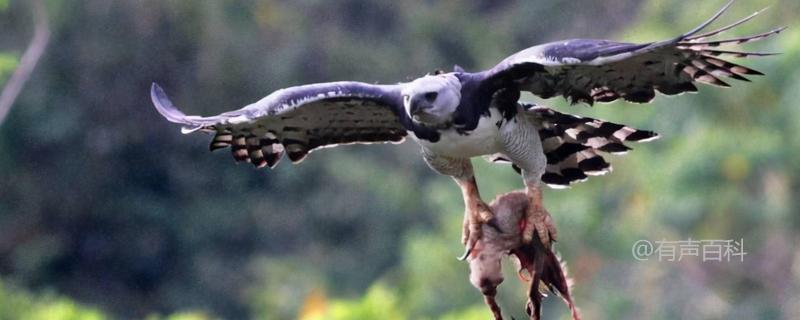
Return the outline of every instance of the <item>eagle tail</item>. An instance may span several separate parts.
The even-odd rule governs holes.
[[[582,117],[558,112],[546,107],[526,105],[525,107],[540,125],[539,134],[547,161],[546,169],[541,180],[550,187],[558,189],[569,187],[572,183],[585,181],[590,176],[602,175],[611,171],[612,167],[603,157],[602,153],[619,154],[624,154],[632,149],[624,143],[631,142],[645,142],[657,139],[659,135],[655,132],[637,129],[620,124],[587,117]],[[491,162],[502,163],[511,163],[503,154],[495,154],[486,159]],[[513,166],[516,171],[520,172],[519,167]]]
[[[603,157],[601,153],[624,154],[632,149],[624,143],[629,142],[645,142],[657,139],[659,135],[655,132],[637,129],[620,124],[587,117],[581,117],[563,113],[545,107],[535,107],[529,110],[536,113],[542,124],[539,133],[547,160],[546,170],[542,177],[542,181],[552,188],[564,188],[575,182],[585,181],[589,176],[602,175],[611,171],[612,167]]]

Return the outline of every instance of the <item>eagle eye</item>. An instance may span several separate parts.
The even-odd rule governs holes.
[[[435,101],[438,95],[438,93],[436,92],[429,92],[424,94],[424,97],[428,102],[432,102],[431,103]]]

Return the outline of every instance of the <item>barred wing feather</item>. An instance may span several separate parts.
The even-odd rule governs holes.
[[[574,103],[610,102],[619,99],[645,104],[653,99],[656,91],[669,95],[698,91],[695,82],[725,87],[730,86],[722,79],[726,77],[749,82],[745,75],[763,75],[756,70],[722,59],[726,57],[743,58],[772,55],[772,53],[749,52],[736,50],[720,50],[715,47],[723,45],[736,45],[759,40],[781,32],[785,27],[750,36],[716,40],[710,38],[732,29],[758,15],[760,11],[724,27],[703,34],[698,33],[720,17],[733,2],[730,2],[709,20],[689,32],[665,41],[638,44],[617,42],[605,40],[577,39],[544,44],[529,48],[507,58],[489,71],[488,77],[506,86],[510,85],[544,98],[562,96]]]
[[[285,152],[293,163],[301,162],[311,150],[343,144],[362,143],[401,143],[407,134],[403,126],[402,102],[398,85],[373,85],[356,82],[334,82],[300,86],[279,90],[257,102],[240,109],[209,117],[187,116],[174,106],[160,86],[153,84],[151,90],[151,98],[159,113],[171,122],[182,124],[184,133],[202,131],[214,133],[214,137],[210,145],[212,151],[230,146],[234,159],[238,162],[248,162],[259,168],[266,166],[275,167]]]

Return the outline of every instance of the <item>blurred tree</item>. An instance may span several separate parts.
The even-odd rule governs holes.
[[[406,318],[484,318],[479,293],[467,284],[467,266],[456,261],[462,204],[448,179],[430,174],[411,145],[342,148],[313,154],[301,167],[283,166],[269,173],[233,165],[228,154],[202,155],[208,139],[184,137],[155,113],[146,94],[152,80],[164,84],[187,111],[209,115],[254,101],[275,89],[308,82],[350,79],[371,82],[394,82],[457,63],[470,70],[489,67],[512,52],[540,42],[572,37],[609,37],[623,29],[628,31],[614,38],[648,40],[664,38],[689,29],[722,4],[714,2],[650,1],[386,1],[218,1],[48,1],[52,32],[51,45],[0,131],[0,276],[13,286],[0,296],[0,305],[25,306],[33,299],[23,290],[55,292],[104,310],[108,317],[139,318],[187,309],[176,318],[294,318],[311,292],[324,292],[327,310],[345,316],[370,316],[384,308]],[[601,105],[593,108],[571,107],[556,98],[543,103],[578,113],[652,129],[663,134],[661,141],[637,148],[628,157],[612,159],[616,171],[566,190],[548,192],[550,208],[561,230],[559,247],[577,281],[576,302],[585,313],[600,319],[679,318],[799,318],[800,291],[799,211],[800,114],[795,107],[799,97],[800,30],[790,29],[782,36],[751,48],[755,51],[783,51],[783,55],[749,63],[769,75],[730,90],[703,88],[703,93],[671,99],[659,97],[655,106]],[[639,262],[630,257],[630,247],[636,239],[687,238],[745,238],[746,259],[743,263],[703,263],[695,259],[675,263]],[[0,80],[32,36],[28,1],[0,1],[0,53]],[[520,187],[512,170],[476,162],[486,196]],[[774,24],[796,22],[800,2],[784,0],[741,31],[756,33]],[[504,309],[523,319],[521,288],[510,269],[500,297]],[[735,4],[728,18],[748,15],[770,0]],[[547,299],[547,318],[567,314],[560,302]]]
[[[7,79],[8,75],[14,70],[18,61],[17,57],[13,54],[4,52],[0,52],[0,85],[3,85]],[[0,0],[0,13],[6,10],[8,6],[8,0]]]
[[[4,84],[8,77],[13,71],[15,69],[18,62],[18,58],[14,55],[9,53],[0,53],[0,85]]]
[[[34,33],[33,37],[30,43],[20,59],[15,65],[15,70],[6,82],[3,78],[2,66],[0,63],[0,79],[4,80],[4,85],[0,93],[0,124],[2,124],[20,92],[29,78],[42,55],[49,41],[50,31],[46,9],[41,0],[30,0],[30,5],[33,13]],[[0,4],[0,11],[6,7]],[[0,61],[4,57],[0,55]]]
[[[0,319],[7,320],[21,319],[42,320],[99,320],[106,319],[105,315],[96,309],[76,304],[68,299],[51,295],[33,296],[21,290],[12,288],[0,281]]]

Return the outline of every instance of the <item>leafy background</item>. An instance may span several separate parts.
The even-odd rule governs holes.
[[[195,114],[214,114],[252,102],[276,89],[297,84],[344,79],[388,83],[406,80],[456,63],[471,71],[487,68],[509,54],[537,43],[579,36],[644,41],[670,37],[697,25],[723,5],[722,1],[487,1],[329,1],[311,0],[289,1],[122,1],[88,0],[84,1],[47,1],[53,35],[48,50],[0,131],[0,319],[106,319],[111,318],[228,319],[487,319],[479,292],[468,285],[466,265],[457,261],[462,204],[458,190],[449,179],[433,174],[422,161],[413,142],[398,146],[348,146],[314,154],[299,167],[283,164],[271,172],[234,165],[227,153],[206,154],[208,136],[184,136],[156,113],[148,100],[149,83],[159,81],[183,109]],[[729,35],[746,35],[784,24],[791,27],[778,37],[746,47],[753,51],[783,51],[781,56],[753,60],[745,63],[769,74],[751,83],[734,83],[734,89],[702,88],[701,94],[659,99],[651,106],[618,103],[593,107],[570,106],[558,99],[540,102],[563,110],[659,131],[664,137],[611,160],[617,170],[564,191],[547,190],[546,200],[560,231],[559,249],[576,281],[576,300],[587,319],[800,319],[800,174],[800,67],[800,28],[796,28],[800,2],[763,0],[736,3],[723,21],[732,21],[770,4],[773,8]],[[745,262],[703,262],[695,258],[677,262],[635,261],[630,248],[637,239],[690,239],[744,239]],[[0,0],[0,82],[7,80],[32,33],[29,2]],[[485,197],[522,187],[511,170],[475,161]],[[505,312],[524,319],[524,293],[510,266],[500,296]],[[545,318],[566,319],[566,307],[553,298],[545,300]]]

